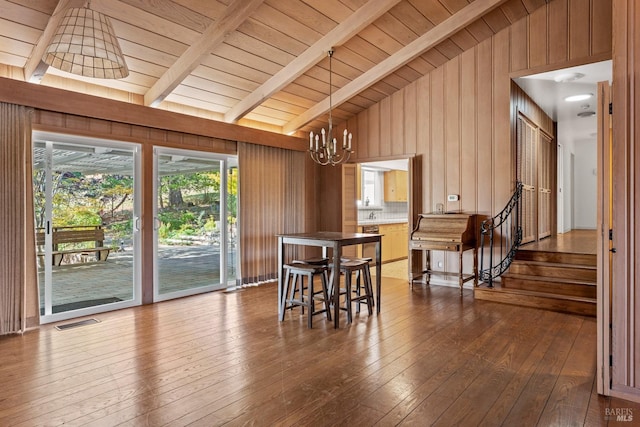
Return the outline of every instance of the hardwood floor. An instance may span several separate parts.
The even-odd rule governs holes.
[[[543,251],[582,254],[591,254],[595,255],[597,252],[597,234],[596,230],[590,230],[576,229],[568,232],[549,237],[536,242],[525,244],[518,249],[524,251]]]
[[[411,291],[405,281],[383,277],[383,306],[379,316],[356,315],[353,324],[334,331],[331,323],[318,318],[310,331],[299,312],[288,313],[284,322],[277,322],[275,284],[226,293],[218,292],[95,316],[100,323],[59,331],[49,324],[22,336],[0,337],[0,426],[70,425],[75,426],[123,426],[304,425],[394,425],[529,426],[608,425],[606,408],[632,409],[634,418],[640,417],[640,405],[595,394],[596,322],[594,318],[474,300],[470,289],[460,298],[458,288],[414,286]]]

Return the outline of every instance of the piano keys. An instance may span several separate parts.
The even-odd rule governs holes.
[[[415,280],[428,284],[432,275],[457,278],[462,295],[463,283],[472,280],[477,287],[476,214],[452,213],[449,214],[420,214],[416,226],[411,234],[409,264],[410,262],[410,281],[412,286]],[[432,269],[430,264],[431,256],[430,252],[434,250],[454,252],[459,253],[459,270],[455,272],[437,271]],[[473,250],[473,274],[463,274],[463,253],[468,250]]]

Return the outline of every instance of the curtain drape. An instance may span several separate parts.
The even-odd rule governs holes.
[[[27,107],[3,103],[0,103],[0,237],[0,312],[0,335],[23,332],[28,328],[37,325],[39,321],[37,289],[37,275],[35,254],[34,219],[33,208],[31,123],[33,111]]]
[[[242,285],[256,284],[277,279],[277,234],[300,232],[304,231],[305,205],[305,157],[306,153],[239,142],[238,149],[240,206],[239,211]]]

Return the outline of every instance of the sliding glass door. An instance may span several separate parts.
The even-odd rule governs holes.
[[[139,275],[137,266],[138,242],[138,195],[136,178],[139,168],[139,145],[117,142],[35,132],[34,137],[34,165],[33,172],[38,274],[39,281],[41,320],[45,323],[136,305],[140,303]]]
[[[159,301],[234,286],[236,270],[235,242],[236,230],[236,184],[237,171],[235,159],[202,152],[155,147],[155,185],[154,189],[155,207],[154,217],[155,255],[154,300]]]

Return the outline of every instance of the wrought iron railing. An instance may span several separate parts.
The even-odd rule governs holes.
[[[503,210],[495,216],[484,220],[481,225],[480,258],[480,267],[479,280],[485,282],[489,287],[493,287],[493,280],[503,274],[509,267],[514,258],[522,240],[522,229],[520,221],[521,217],[521,202],[523,184],[517,181],[515,191],[511,198]],[[484,262],[488,257],[488,267],[485,268]],[[494,258],[498,258],[500,261],[494,264]],[[488,242],[488,248],[484,247]],[[485,256],[485,252],[488,252],[488,256]]]

